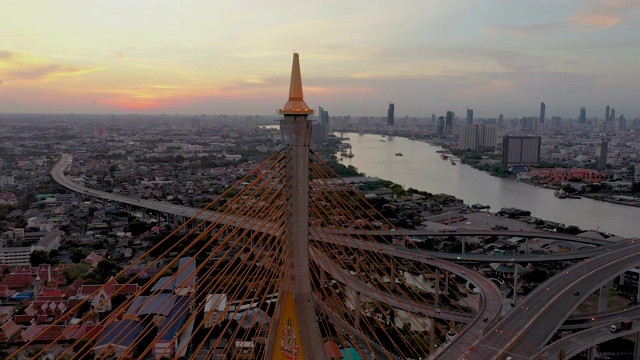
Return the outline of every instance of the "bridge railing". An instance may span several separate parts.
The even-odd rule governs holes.
[[[579,314],[575,315],[571,315],[566,319],[569,320],[588,320],[594,317],[598,317],[611,315],[622,314],[626,312],[637,310],[640,310],[640,304],[638,304],[624,309],[610,310],[606,311],[597,313],[595,314],[583,315]]]

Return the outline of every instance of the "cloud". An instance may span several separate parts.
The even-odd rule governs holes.
[[[52,63],[36,57],[25,54],[7,51],[0,51],[0,74],[5,82],[26,81],[41,81],[50,79],[59,76],[71,76],[80,75],[100,70],[102,68],[93,68],[70,66],[64,64]]]
[[[484,30],[485,33],[492,34],[503,33],[503,32],[516,37],[525,37],[539,34],[544,33],[558,31],[564,29],[567,25],[563,23],[540,23],[542,24],[520,25],[495,25],[488,28]]]
[[[629,12],[640,8],[640,3],[636,0],[600,0],[588,5],[570,19],[571,22],[588,28],[599,29],[612,27],[623,21],[624,16],[629,14]]]

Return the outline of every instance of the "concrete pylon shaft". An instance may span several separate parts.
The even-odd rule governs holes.
[[[290,165],[291,176],[288,185],[289,189],[290,229],[290,236],[292,255],[293,277],[293,291],[295,310],[298,321],[303,351],[306,359],[323,359],[321,338],[312,297],[312,291],[309,264],[309,222],[308,218],[309,208],[309,144],[311,133],[311,121],[307,119],[307,115],[285,115],[285,119],[281,121],[282,132],[290,136],[290,143],[287,150],[287,161]]]
[[[312,286],[309,263],[309,149],[312,127],[312,123],[307,117],[314,112],[304,103],[298,55],[294,53],[289,98],[286,104],[277,111],[285,117],[280,122],[282,137],[286,149],[287,177],[286,189],[287,193],[288,227],[289,236],[286,240],[290,249],[290,269],[291,278],[284,280],[292,285],[279,295],[276,316],[280,329],[271,329],[266,354],[268,359],[283,359],[282,355],[275,350],[275,336],[280,336],[281,331],[287,334],[283,340],[287,343],[288,356],[283,358],[297,358],[307,360],[324,360],[321,335],[317,320],[312,293]],[[296,349],[294,344],[299,341],[300,348]],[[289,323],[284,325],[282,321],[288,319]]]

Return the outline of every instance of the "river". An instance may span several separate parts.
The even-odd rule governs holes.
[[[424,142],[398,137],[382,137],[378,135],[344,133],[349,139],[344,142],[351,144],[354,157],[341,159],[343,164],[355,166],[359,171],[367,175],[384,179],[409,187],[428,192],[449,194],[461,199],[468,205],[478,203],[490,206],[494,212],[504,207],[513,207],[530,211],[536,217],[569,225],[574,225],[586,230],[597,230],[627,237],[640,237],[640,208],[602,202],[584,198],[578,199],[560,199],[555,197],[552,190],[537,187],[510,179],[498,178],[458,162],[453,166],[450,161],[444,161],[436,151],[442,148]],[[395,156],[400,152],[404,156]]]

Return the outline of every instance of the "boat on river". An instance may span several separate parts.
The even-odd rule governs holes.
[[[447,160],[448,158],[449,157],[445,154],[443,153],[442,152],[441,157],[443,160]]]
[[[400,152],[396,153],[395,152],[395,156],[402,156],[404,155]]]

